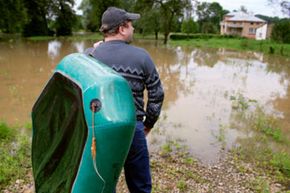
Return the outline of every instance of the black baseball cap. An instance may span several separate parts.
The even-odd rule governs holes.
[[[103,13],[102,18],[102,25],[100,29],[98,29],[102,32],[107,31],[119,26],[121,24],[125,21],[127,20],[131,21],[136,20],[140,18],[140,14],[134,13],[129,13],[122,9],[114,7],[110,7]]]

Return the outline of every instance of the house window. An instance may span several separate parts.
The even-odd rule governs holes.
[[[249,28],[249,34],[255,34],[256,33],[256,29],[254,28]]]

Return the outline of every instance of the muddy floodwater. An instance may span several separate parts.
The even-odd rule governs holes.
[[[146,40],[136,40],[134,44],[144,48],[150,53],[157,66],[165,91],[165,99],[162,113],[159,121],[156,125],[155,131],[149,136],[149,143],[151,152],[169,141],[175,141],[188,147],[190,152],[198,159],[206,163],[215,162],[221,155],[221,149],[232,147],[238,138],[244,137],[244,133],[238,129],[229,127],[230,122],[240,122],[233,119],[232,97],[241,96],[256,101],[264,107],[268,113],[280,118],[283,132],[290,133],[290,89],[289,85],[290,77],[290,60],[282,57],[264,55],[257,52],[241,52],[222,49],[200,49],[196,48],[163,46],[162,43]],[[71,53],[83,51],[92,45],[93,41],[60,41],[56,40],[48,41],[29,41],[17,40],[8,42],[0,42],[0,120],[12,125],[23,125],[30,122],[30,113],[33,105],[52,73],[58,62],[65,56]],[[225,146],[219,138],[221,128],[225,128],[223,135]]]

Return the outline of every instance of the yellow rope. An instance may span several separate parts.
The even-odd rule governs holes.
[[[95,130],[94,132],[95,128],[94,124],[95,120],[94,122],[95,111],[95,107],[92,103],[92,136],[91,153],[93,161],[93,164],[95,171],[101,180],[103,181],[104,185],[102,191],[102,193],[104,192],[105,187],[106,183],[102,176],[100,174],[97,167],[96,160],[96,145]]]

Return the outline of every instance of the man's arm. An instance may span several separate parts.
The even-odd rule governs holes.
[[[144,124],[147,131],[149,132],[151,128],[153,128],[154,125],[158,118],[160,114],[164,98],[164,93],[161,81],[160,80],[159,75],[157,71],[153,62],[149,56],[147,59],[147,67],[146,65],[147,71],[146,75],[147,74],[145,82],[146,88],[148,92],[148,98],[146,110],[146,118]]]

